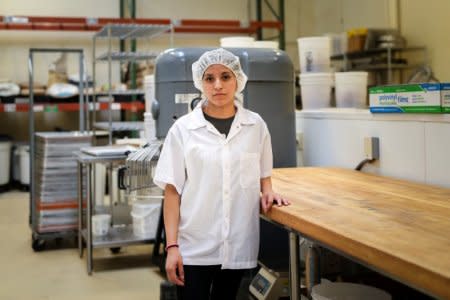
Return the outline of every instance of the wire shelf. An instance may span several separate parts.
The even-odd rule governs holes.
[[[160,25],[156,24],[152,25],[123,24],[122,24],[109,24],[105,26],[99,31],[95,35],[95,37],[102,38],[109,38],[107,37],[122,39],[150,38],[163,33],[171,30],[171,25]]]
[[[154,52],[113,52],[109,53],[105,53],[96,58],[97,61],[108,61],[110,56],[112,61],[127,61],[146,60],[155,59],[158,55],[158,53]]]
[[[132,121],[130,122],[112,122],[111,124],[108,122],[97,122],[93,125],[98,129],[104,130],[121,131],[139,131],[144,130],[144,122],[140,122]]]

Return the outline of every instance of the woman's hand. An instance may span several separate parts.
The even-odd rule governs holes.
[[[166,272],[168,280],[173,283],[180,286],[184,286],[184,272],[182,258],[180,253],[178,247],[172,247],[167,250],[166,267]]]
[[[272,188],[271,177],[264,177],[266,178],[261,178],[260,183],[261,181],[261,208],[264,213],[267,213],[275,202],[277,206],[285,206],[290,205],[290,202],[286,199],[285,199],[280,195],[275,193]]]
[[[285,206],[290,205],[290,202],[279,194],[275,193],[271,190],[270,191],[264,192],[262,193],[261,200],[261,207],[264,213],[267,213],[271,208],[273,204],[275,204],[280,207],[281,206]]]

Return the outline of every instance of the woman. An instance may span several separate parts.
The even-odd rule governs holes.
[[[264,213],[268,211],[275,201],[278,205],[288,205],[289,202],[273,191],[270,178],[272,167],[272,151],[270,135],[265,123],[259,115],[246,109],[235,99],[239,99],[247,81],[247,77],[241,69],[239,58],[230,52],[223,49],[217,49],[204,53],[192,66],[194,85],[203,93],[203,99],[192,112],[178,119],[168,132],[156,170],[154,182],[165,190],[164,215],[167,251],[166,269],[168,279],[177,285],[180,299],[235,299],[244,271],[256,267],[259,243],[259,219],[260,205]]]

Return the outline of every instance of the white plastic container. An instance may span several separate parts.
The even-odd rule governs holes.
[[[149,112],[145,112],[144,115],[144,139],[149,142],[156,139],[156,134],[155,121],[153,118],[152,114]]]
[[[160,213],[161,205],[161,199],[157,198],[158,199],[136,200],[132,205],[132,209],[131,214],[133,221],[133,234],[139,237],[151,239],[155,238]]]
[[[367,300],[390,300],[391,296],[386,292],[380,289],[373,287],[365,285],[352,283],[340,282],[334,282],[328,283],[317,284],[313,287],[311,295],[313,300],[358,300],[362,299]]]
[[[13,155],[12,164],[12,177],[13,181],[18,182],[22,181],[21,180],[20,175],[20,146],[16,145],[14,148],[12,155]]]
[[[104,236],[108,234],[110,226],[111,220],[111,215],[107,214],[98,214],[92,216],[92,234],[95,236]]]
[[[12,143],[9,141],[1,141],[0,144],[0,167],[1,165],[0,172],[0,185],[4,185],[9,184],[10,178],[10,163],[11,149]]]
[[[336,103],[336,107],[343,108],[366,108],[368,72],[335,72],[335,87]]]
[[[153,102],[155,98],[155,86],[154,75],[152,74],[144,77],[144,81],[145,99],[145,111],[147,112],[151,112],[151,107]]]
[[[330,38],[325,36],[321,37],[306,37],[297,39],[298,45],[299,54],[300,70],[302,73],[309,72],[330,72],[330,53],[331,42]]]
[[[20,171],[20,183],[24,185],[29,185],[30,183],[30,152],[29,145],[24,145],[19,147],[19,151]]]
[[[254,41],[253,46],[253,47],[258,48],[276,49],[279,49],[279,43],[276,41]]]
[[[317,109],[330,107],[331,99],[331,91],[333,84],[333,73],[300,73],[300,85],[301,89],[302,109]]]
[[[220,43],[221,47],[225,47],[232,48],[236,47],[241,48],[250,48],[254,46],[254,38],[252,37],[236,36],[234,37],[225,37],[220,39]]]

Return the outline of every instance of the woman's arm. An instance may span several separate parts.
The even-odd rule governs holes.
[[[275,193],[272,188],[271,178],[270,176],[268,177],[262,178],[260,179],[261,189],[261,207],[264,213],[265,213],[270,210],[270,209],[275,201],[276,202],[278,206],[288,205],[291,203],[286,199],[285,199],[280,195]]]
[[[178,246],[169,247],[172,245],[177,245],[178,237],[178,230],[180,214],[180,196],[174,186],[170,184],[165,185],[164,204],[164,209],[163,207],[166,241],[166,245],[169,246],[167,250],[166,269],[166,273],[169,281],[178,285],[184,285],[184,274],[182,258]]]

